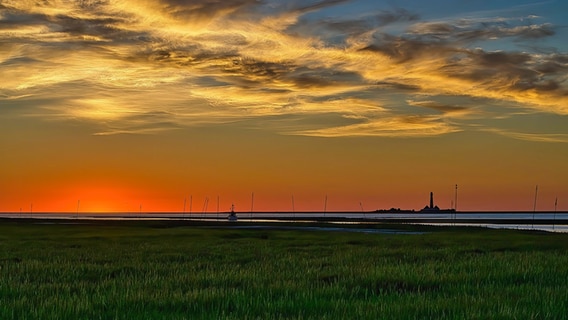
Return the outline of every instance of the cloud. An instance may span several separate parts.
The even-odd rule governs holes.
[[[492,128],[492,129],[489,128],[481,130],[483,131],[489,132],[515,139],[534,142],[562,143],[568,143],[568,134],[561,134],[539,133],[527,133],[517,132],[500,129]]]
[[[555,28],[551,23],[523,25],[524,19],[515,19],[495,18],[493,19],[464,19],[453,21],[441,21],[419,22],[411,26],[408,30],[409,35],[449,41],[473,42],[491,39],[514,38],[521,40],[533,40],[550,37],[556,34]]]
[[[153,0],[77,1],[46,0],[41,2],[29,0],[5,0],[0,7],[0,67],[4,78],[0,86],[0,101],[4,103],[44,101],[35,105],[38,111],[47,110],[46,117],[79,119],[100,124],[99,134],[172,130],[182,127],[236,121],[240,119],[261,119],[298,115],[312,119],[334,115],[341,117],[344,122],[324,124],[312,120],[313,128],[294,128],[294,134],[326,136],[392,136],[415,137],[437,135],[468,129],[455,121],[474,114],[479,121],[489,114],[474,108],[471,101],[482,100],[493,108],[491,114],[507,115],[509,105],[536,113],[568,114],[568,53],[512,50],[510,46],[557,36],[557,27],[536,17],[465,18],[430,21],[421,21],[420,14],[404,9],[381,10],[338,16],[324,15],[323,11],[348,3],[340,0],[300,2],[282,2],[247,0],[212,1]],[[499,47],[500,40],[507,40],[500,50],[483,48],[492,40],[491,48]],[[288,134],[291,130],[275,126],[273,130]],[[447,97],[461,98],[462,103],[448,102]]]
[[[422,116],[400,116],[396,117],[389,117],[370,120],[360,123],[343,126],[313,130],[299,131],[294,134],[321,137],[348,137],[365,136],[388,137],[403,137],[407,138],[414,137],[425,137],[441,135],[461,131],[460,129],[442,121],[438,117]]]
[[[462,112],[466,110],[467,110],[467,108],[462,106],[457,106],[444,104],[433,101],[417,101],[409,100],[408,103],[410,105],[427,108],[432,109],[438,111],[442,113],[451,113]]]
[[[349,42],[358,37],[366,37],[369,32],[375,30],[397,23],[404,23],[418,20],[420,16],[407,10],[398,8],[391,11],[381,10],[374,12],[365,13],[360,16],[354,17],[326,17],[319,20],[311,20],[307,18],[300,18],[297,22],[287,27],[286,32],[292,34],[301,34],[305,36],[314,37],[319,39],[325,42],[325,46],[331,46],[342,47],[349,46]]]

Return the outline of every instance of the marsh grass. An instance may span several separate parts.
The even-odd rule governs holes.
[[[316,231],[228,229],[191,225],[127,222],[92,225],[39,225],[26,222],[2,221],[0,225],[0,319],[236,319],[280,319],[505,318],[564,318],[568,312],[568,235],[469,228],[427,228],[428,233],[420,235],[390,235]]]

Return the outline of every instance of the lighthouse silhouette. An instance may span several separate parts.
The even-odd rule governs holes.
[[[429,205],[425,206],[420,212],[439,212],[441,211],[439,207],[434,205],[434,199],[433,192],[430,192],[430,200]]]

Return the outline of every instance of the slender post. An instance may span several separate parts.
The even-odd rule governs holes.
[[[295,205],[294,201],[294,197],[293,193],[291,197],[292,205],[292,212],[295,213]]]
[[[553,230],[555,229],[555,223],[557,208],[558,199],[556,196],[555,202],[554,209]]]
[[[252,220],[252,216],[254,205],[254,192],[252,192],[251,199],[251,204],[250,217]]]
[[[534,203],[533,212],[536,212],[537,201],[538,189],[538,185],[536,185],[535,192],[535,196]]]
[[[325,217],[327,206],[327,195],[325,196],[324,209],[324,219]]]
[[[204,201],[204,204],[202,209],[202,213],[205,214],[207,207],[208,197],[206,197]]]
[[[454,202],[455,208],[454,206],[455,211],[457,211],[458,199],[458,186],[456,183],[455,188],[455,197]]]
[[[536,185],[535,192],[534,204],[533,209],[533,222],[532,226],[534,229],[534,224],[536,208],[537,204],[538,189],[538,185]]]
[[[363,215],[364,219],[366,219],[366,217],[365,212],[363,207],[362,202],[359,202]]]
[[[292,206],[293,218],[295,221],[295,205],[294,200],[294,196],[293,193],[291,198],[292,200]]]
[[[457,217],[457,213],[458,207],[457,208],[458,202],[458,186],[456,183],[455,187],[455,191],[454,208],[454,221]]]

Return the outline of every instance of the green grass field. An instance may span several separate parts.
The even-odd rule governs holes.
[[[370,227],[387,228],[420,229],[428,233],[417,235],[397,235],[295,230],[258,230],[205,227],[200,223],[148,222],[133,221],[67,225],[7,220],[0,220],[0,319],[341,319],[478,318],[559,319],[568,316],[568,235],[504,230],[375,225]]]

